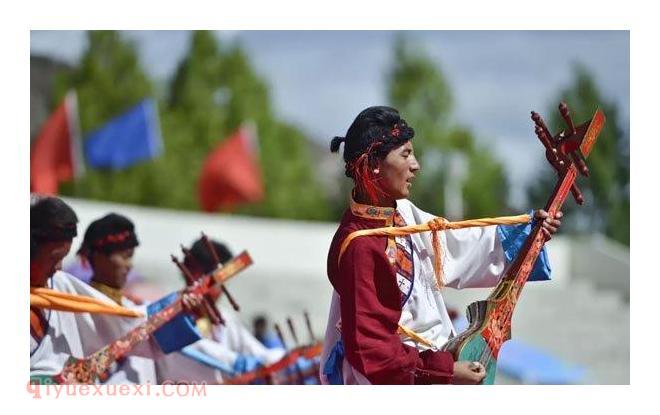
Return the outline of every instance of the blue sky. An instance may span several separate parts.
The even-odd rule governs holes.
[[[580,62],[592,72],[605,98],[619,105],[623,125],[628,130],[630,59],[629,31],[410,31],[408,36],[426,51],[442,70],[452,89],[457,121],[471,128],[482,142],[488,142],[499,158],[506,161],[513,204],[520,202],[525,181],[544,162],[540,145],[533,134],[529,111],[535,110],[546,116],[551,104],[555,105],[556,93],[570,83],[573,64]],[[385,77],[391,64],[392,45],[396,32],[378,31],[234,31],[216,33],[219,41],[238,40],[245,47],[256,69],[269,83],[276,110],[281,117],[300,126],[315,140],[326,145],[333,136],[343,134],[357,113],[367,106],[386,103]],[[135,43],[144,69],[156,80],[167,81],[187,51],[190,33],[183,31],[125,31],[122,35]],[[51,56],[70,63],[77,63],[86,47],[85,33],[80,31],[31,31],[31,53]],[[510,148],[533,156],[507,159]]]

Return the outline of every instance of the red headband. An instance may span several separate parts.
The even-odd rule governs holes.
[[[108,244],[115,243],[119,243],[123,242],[131,236],[131,231],[126,230],[119,233],[106,235],[104,238],[94,241],[93,245],[98,248],[102,247]]]

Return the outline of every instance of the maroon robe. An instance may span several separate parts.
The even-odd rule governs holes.
[[[452,379],[454,360],[449,352],[427,350],[420,353],[416,348],[403,344],[397,332],[402,310],[402,294],[396,283],[395,271],[386,254],[387,236],[373,236],[356,238],[351,242],[338,263],[340,247],[344,239],[354,231],[385,226],[385,220],[358,217],[347,208],[332,242],[328,257],[328,274],[330,281],[340,298],[341,334],[347,359],[351,366],[362,374],[373,384],[427,384],[450,383]]]

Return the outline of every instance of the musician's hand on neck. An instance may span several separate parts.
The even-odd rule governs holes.
[[[197,313],[201,307],[202,302],[204,298],[199,294],[191,293],[189,292],[182,295],[182,302],[184,310],[191,313]]]
[[[535,211],[534,215],[535,219],[542,220],[542,231],[548,240],[558,231],[561,225],[561,219],[563,215],[563,212],[559,211],[553,217],[549,215],[549,213],[542,209]]]

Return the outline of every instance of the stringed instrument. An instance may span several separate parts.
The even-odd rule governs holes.
[[[318,358],[321,354],[323,349],[323,342],[317,340],[311,325],[309,314],[305,311],[304,316],[310,340],[310,344],[300,345],[293,322],[291,318],[287,318],[287,324],[296,346],[285,354],[281,359],[274,363],[234,377],[226,380],[223,384],[235,385],[242,384],[248,384],[258,380],[263,380],[268,384],[304,384],[306,379],[310,377],[318,377],[320,361]],[[299,358],[315,361],[309,369],[301,370],[296,364]],[[282,332],[277,323],[274,327],[280,341],[286,350],[287,347]],[[294,373],[288,373],[290,368],[295,368]]]
[[[532,231],[515,260],[504,270],[502,279],[487,299],[471,303],[467,308],[468,329],[450,340],[441,349],[453,353],[455,361],[477,361],[483,364],[486,370],[486,375],[481,384],[494,384],[498,355],[503,343],[511,338],[511,323],[513,312],[522,290],[547,239],[541,228],[541,222],[537,221],[533,227]],[[578,204],[583,205],[584,199],[575,182],[578,173],[588,177],[589,172],[584,160],[589,154],[604,125],[605,117],[602,111],[597,110],[591,120],[579,126],[574,126],[566,104],[562,102],[559,106],[559,111],[568,128],[552,136],[540,115],[532,111],[532,119],[535,124],[535,133],[546,149],[546,157],[558,174],[558,181],[545,207],[550,216],[554,216],[560,209],[570,191]]]
[[[174,302],[162,310],[153,315],[144,322],[131,330],[125,335],[104,347],[91,355],[81,359],[71,356],[65,364],[63,369],[58,375],[35,375],[30,377],[30,382],[34,384],[89,384],[107,379],[113,363],[126,356],[140,343],[146,340],[156,331],[183,311],[181,294]],[[196,284],[190,287],[186,292],[190,294],[196,294],[203,296],[214,290],[221,290],[221,286],[224,282],[245,269],[252,264],[252,257],[245,251],[229,261],[221,268],[197,280]]]
[[[272,364],[234,377],[223,382],[226,385],[241,385],[248,384],[256,380],[262,379],[266,379],[296,363],[299,358],[312,359],[318,357],[322,353],[323,347],[323,342],[317,342],[313,344],[297,347],[291,350],[283,357],[278,361]],[[308,376],[311,374],[318,374],[318,368],[316,367],[308,373],[296,373],[292,375],[286,375],[287,382],[299,380],[299,376]]]

